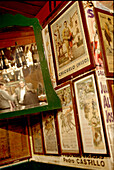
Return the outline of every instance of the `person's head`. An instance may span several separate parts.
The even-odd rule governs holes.
[[[19,83],[19,85],[22,89],[25,85],[25,83],[22,79]]]
[[[64,21],[64,27],[67,27],[67,21]]]
[[[1,82],[0,83],[0,89],[5,90],[6,88],[5,83]]]

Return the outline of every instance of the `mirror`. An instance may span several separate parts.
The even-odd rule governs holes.
[[[0,16],[0,72],[0,118],[6,118],[14,116],[19,116],[39,112],[61,108],[60,100],[56,94],[52,86],[50,78],[47,64],[44,52],[42,37],[41,29],[42,29],[37,19],[38,18],[28,18],[18,14],[14,16],[9,14],[5,14]]]

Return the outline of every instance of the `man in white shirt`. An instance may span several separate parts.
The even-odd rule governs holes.
[[[25,106],[37,103],[38,105],[39,102],[37,94],[37,91],[34,89],[33,88],[32,84],[30,83],[25,84],[24,80],[21,80],[19,83],[19,88],[18,86],[15,90],[15,92],[17,96],[17,100],[19,104],[19,105],[24,106]]]
[[[23,104],[25,93],[26,95],[26,88],[25,83],[22,79],[19,83],[19,88],[18,86],[15,90],[16,96],[17,94],[17,99],[19,104]]]

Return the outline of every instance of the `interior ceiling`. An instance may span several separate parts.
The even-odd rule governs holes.
[[[38,14],[41,9],[47,2],[48,1],[0,1],[0,15],[8,13],[14,15],[18,13],[23,15],[27,17],[33,18]]]
[[[18,13],[23,15],[27,17],[34,18],[39,12],[47,2],[48,1],[41,0],[43,1],[0,1],[0,15],[3,14],[9,13],[13,15],[17,14]],[[113,1],[92,1],[98,3],[99,3],[108,8],[112,10],[113,8]]]

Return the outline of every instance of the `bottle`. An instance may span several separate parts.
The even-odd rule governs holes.
[[[28,45],[26,48],[26,57],[27,65],[28,67],[33,65],[32,52],[30,51]]]
[[[36,44],[34,45],[32,45],[32,55],[33,61],[34,63],[38,63],[39,59],[39,57]]]
[[[0,52],[0,70],[3,70],[3,63],[2,56],[2,52]]]
[[[24,47],[20,47],[19,52],[22,62],[22,64],[25,68],[26,64],[26,61],[25,56]]]
[[[4,54],[4,52],[5,51],[1,50],[2,54],[3,65],[3,69],[8,69],[9,67],[9,63],[7,58]]]
[[[22,62],[19,52],[18,47],[16,50],[16,60],[17,66],[18,68],[22,66]]]

